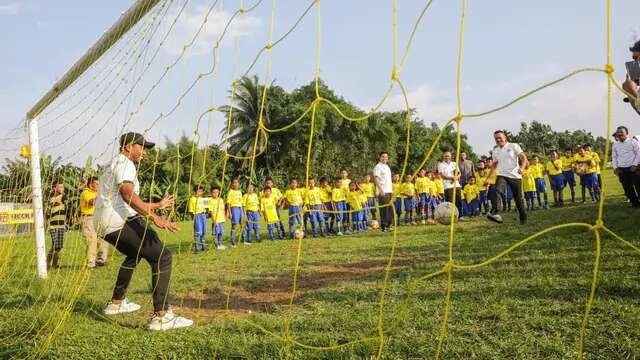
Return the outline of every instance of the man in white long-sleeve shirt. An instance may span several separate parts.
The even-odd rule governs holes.
[[[640,162],[640,143],[634,138],[628,137],[628,129],[623,126],[619,126],[616,130],[616,141],[613,145],[612,150],[612,161],[614,169],[614,173],[618,176],[624,190],[625,194],[630,201],[633,207],[640,207],[640,201],[638,196],[640,195],[640,175],[638,172],[638,166]]]

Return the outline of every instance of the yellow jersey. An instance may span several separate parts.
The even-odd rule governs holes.
[[[373,183],[369,182],[370,183],[363,183],[360,185],[362,189],[364,195],[368,198],[374,198],[375,196],[375,186]]]
[[[277,188],[276,187],[272,187],[271,190],[271,197],[275,198],[276,203],[280,201],[281,198],[282,200],[283,195],[281,191]],[[259,199],[262,199],[264,196],[264,191],[265,190],[261,191],[259,195]]]
[[[437,196],[438,194],[436,184],[434,180],[428,179],[428,191],[431,197],[432,196]]]
[[[227,205],[230,207],[242,207],[242,201],[243,195],[241,191],[232,189],[228,191],[226,199]]]
[[[367,204],[369,199],[364,192],[363,194],[362,192],[361,197],[361,202],[363,206],[363,208]]]
[[[354,211],[362,210],[363,206],[362,201],[362,192],[358,190],[354,190],[356,191],[349,191],[347,195],[347,202],[349,205],[351,210],[356,210]]]
[[[289,206],[302,206],[303,204],[303,192],[299,189],[292,189],[290,188],[285,191],[284,197]]]
[[[536,179],[544,178],[544,166],[542,163],[538,163],[534,165],[530,165],[529,168],[532,169],[535,180]]]
[[[275,223],[279,221],[276,205],[278,201],[276,199],[272,194],[270,197],[263,197],[260,201],[260,209],[263,213],[266,221],[269,225]]]
[[[574,156],[567,157],[566,155],[560,159],[562,162],[562,171],[565,172],[573,171],[573,167],[575,160]]]
[[[320,188],[321,192],[321,198],[324,203],[331,202],[332,198],[332,190],[331,186],[327,185],[327,186]]]
[[[480,191],[477,185],[475,184],[467,184],[463,189],[462,193],[463,192],[466,202],[469,203],[477,198],[478,198]]]
[[[600,174],[601,171],[600,166],[601,160],[599,154],[596,152],[591,151],[589,154],[593,159],[593,160],[595,163],[595,170],[597,174]]]
[[[208,205],[203,205],[203,198],[201,197],[193,196],[189,199],[188,208],[188,212],[195,215],[196,214],[201,214],[206,213],[208,209]]]
[[[351,182],[351,180],[347,178],[345,179],[341,179],[341,188],[348,192],[349,190],[349,186]]]
[[[322,190],[316,187],[312,188],[314,189],[307,189],[305,193],[304,203],[308,205],[322,205],[323,202],[322,197]]]
[[[429,192],[429,183],[430,179],[428,177],[424,176],[425,177],[418,177],[415,182],[415,189],[418,194],[425,194]]]
[[[483,175],[482,175],[478,172],[475,173],[476,182],[476,186],[477,186],[480,192],[482,192],[486,191],[485,183],[488,179],[488,177],[489,173],[487,171],[483,171]]]
[[[86,216],[93,216],[95,209],[95,200],[99,194],[97,192],[89,188],[85,188],[82,192],[80,196],[80,205],[81,215]]]
[[[224,223],[226,221],[225,214],[225,206],[224,202],[222,198],[212,198],[209,204],[209,209],[211,213],[213,225],[214,224]]]
[[[553,161],[548,161],[546,164],[546,169],[547,173],[551,176],[562,174],[562,169],[563,167],[562,160],[558,159],[558,160],[551,162]]]
[[[595,163],[593,157],[589,154],[585,152],[584,155],[576,154],[575,157],[576,166],[579,173],[586,174],[591,174],[596,172]]]
[[[416,192],[415,185],[411,182],[405,182],[401,184],[401,197],[404,198],[409,198],[414,197]]]
[[[522,186],[523,192],[535,192],[536,190],[535,177],[534,175],[537,170],[536,170],[531,166],[530,166],[523,172],[522,177]]]
[[[439,178],[436,178],[434,181],[437,194],[442,195],[440,194],[444,194],[444,186],[443,179]]]
[[[341,187],[339,188],[333,188],[332,192],[331,193],[331,198],[333,202],[345,201],[346,199],[346,193],[349,191],[345,191],[345,189]]]
[[[491,172],[487,173],[487,180],[486,180],[489,185],[495,185],[497,181],[498,168],[493,172],[493,176],[489,173]]]
[[[402,196],[400,195],[401,189],[401,184],[399,183],[392,183],[392,198],[394,199],[399,198]]]
[[[242,200],[242,205],[245,211],[259,211],[259,199],[257,194],[255,193],[247,193],[243,195]]]

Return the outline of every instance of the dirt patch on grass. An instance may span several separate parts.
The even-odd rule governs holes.
[[[246,316],[252,313],[274,313],[280,308],[288,306],[291,296],[293,277],[293,272],[283,272],[276,274],[266,274],[242,279],[234,282],[230,297],[227,296],[228,288],[208,288],[192,291],[183,296],[178,296],[171,300],[181,312],[197,319],[201,324],[212,321],[223,316],[228,312],[232,316]],[[387,265],[387,259],[372,259],[358,262],[338,265],[307,266],[303,265],[298,274],[296,296],[296,301],[300,301],[302,297],[315,291],[319,291],[350,282],[371,280],[375,281],[382,276]],[[397,259],[391,269],[395,270],[407,267],[408,259]]]

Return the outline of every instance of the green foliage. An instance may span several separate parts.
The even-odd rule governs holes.
[[[584,130],[579,130],[559,132],[553,130],[550,125],[533,120],[530,124],[522,122],[519,132],[515,134],[509,134],[510,141],[518,143],[522,146],[523,150],[531,154],[537,154],[545,158],[551,150],[556,150],[561,153],[567,149],[572,149],[575,153],[577,146],[588,143],[591,144],[596,152],[603,154],[605,146],[606,139],[600,136],[594,137],[591,133]]]

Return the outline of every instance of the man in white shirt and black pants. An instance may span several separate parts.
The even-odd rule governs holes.
[[[438,164],[437,169],[443,180],[443,185],[445,193],[445,200],[448,202],[453,203],[454,193],[455,190],[455,205],[457,208],[460,216],[459,220],[466,220],[463,216],[462,201],[462,188],[459,180],[460,172],[456,162],[451,161],[452,159],[452,155],[450,151],[445,151],[443,154],[443,161]]]
[[[149,326],[150,330],[162,330],[190,326],[193,322],[188,319],[174,315],[168,303],[168,293],[173,257],[150,225],[151,221],[156,227],[174,232],[178,229],[176,224],[166,220],[154,213],[155,210],[161,210],[173,205],[174,201],[173,196],[167,195],[159,203],[146,203],[139,197],[140,185],[138,179],[136,166],[143,158],[145,150],[153,148],[155,144],[147,141],[139,133],[126,133],[120,137],[120,152],[105,169],[100,181],[100,187],[94,217],[94,225],[99,235],[126,256],[118,274],[111,301],[104,310],[105,314],[112,315],[140,310],[140,305],[126,301],[125,294],[136,266],[141,259],[145,259],[151,267],[154,314]]]
[[[631,203],[632,207],[640,207],[640,175],[638,172],[638,166],[640,163],[640,143],[635,139],[628,136],[628,129],[623,126],[619,126],[616,130],[615,136],[617,141],[613,143],[612,150],[612,161],[614,172],[619,178],[624,190],[625,194]]]
[[[508,142],[505,131],[501,130],[494,131],[494,138],[497,145],[492,151],[493,164],[488,177],[491,178],[497,171],[497,178],[495,187],[496,191],[493,191],[489,194],[492,207],[491,211],[487,216],[489,220],[499,223],[503,222],[502,218],[498,213],[498,193],[505,198],[507,186],[511,189],[519,215],[521,225],[526,223],[527,217],[523,201],[522,186],[522,174],[528,163],[526,155],[518,144]]]
[[[387,152],[381,152],[379,155],[379,161],[373,170],[373,177],[376,187],[376,191],[378,198],[378,205],[380,206],[381,224],[380,224],[382,232],[389,231],[394,220],[393,209],[390,205],[393,190],[392,185],[392,177],[390,168],[388,164],[389,157]]]

